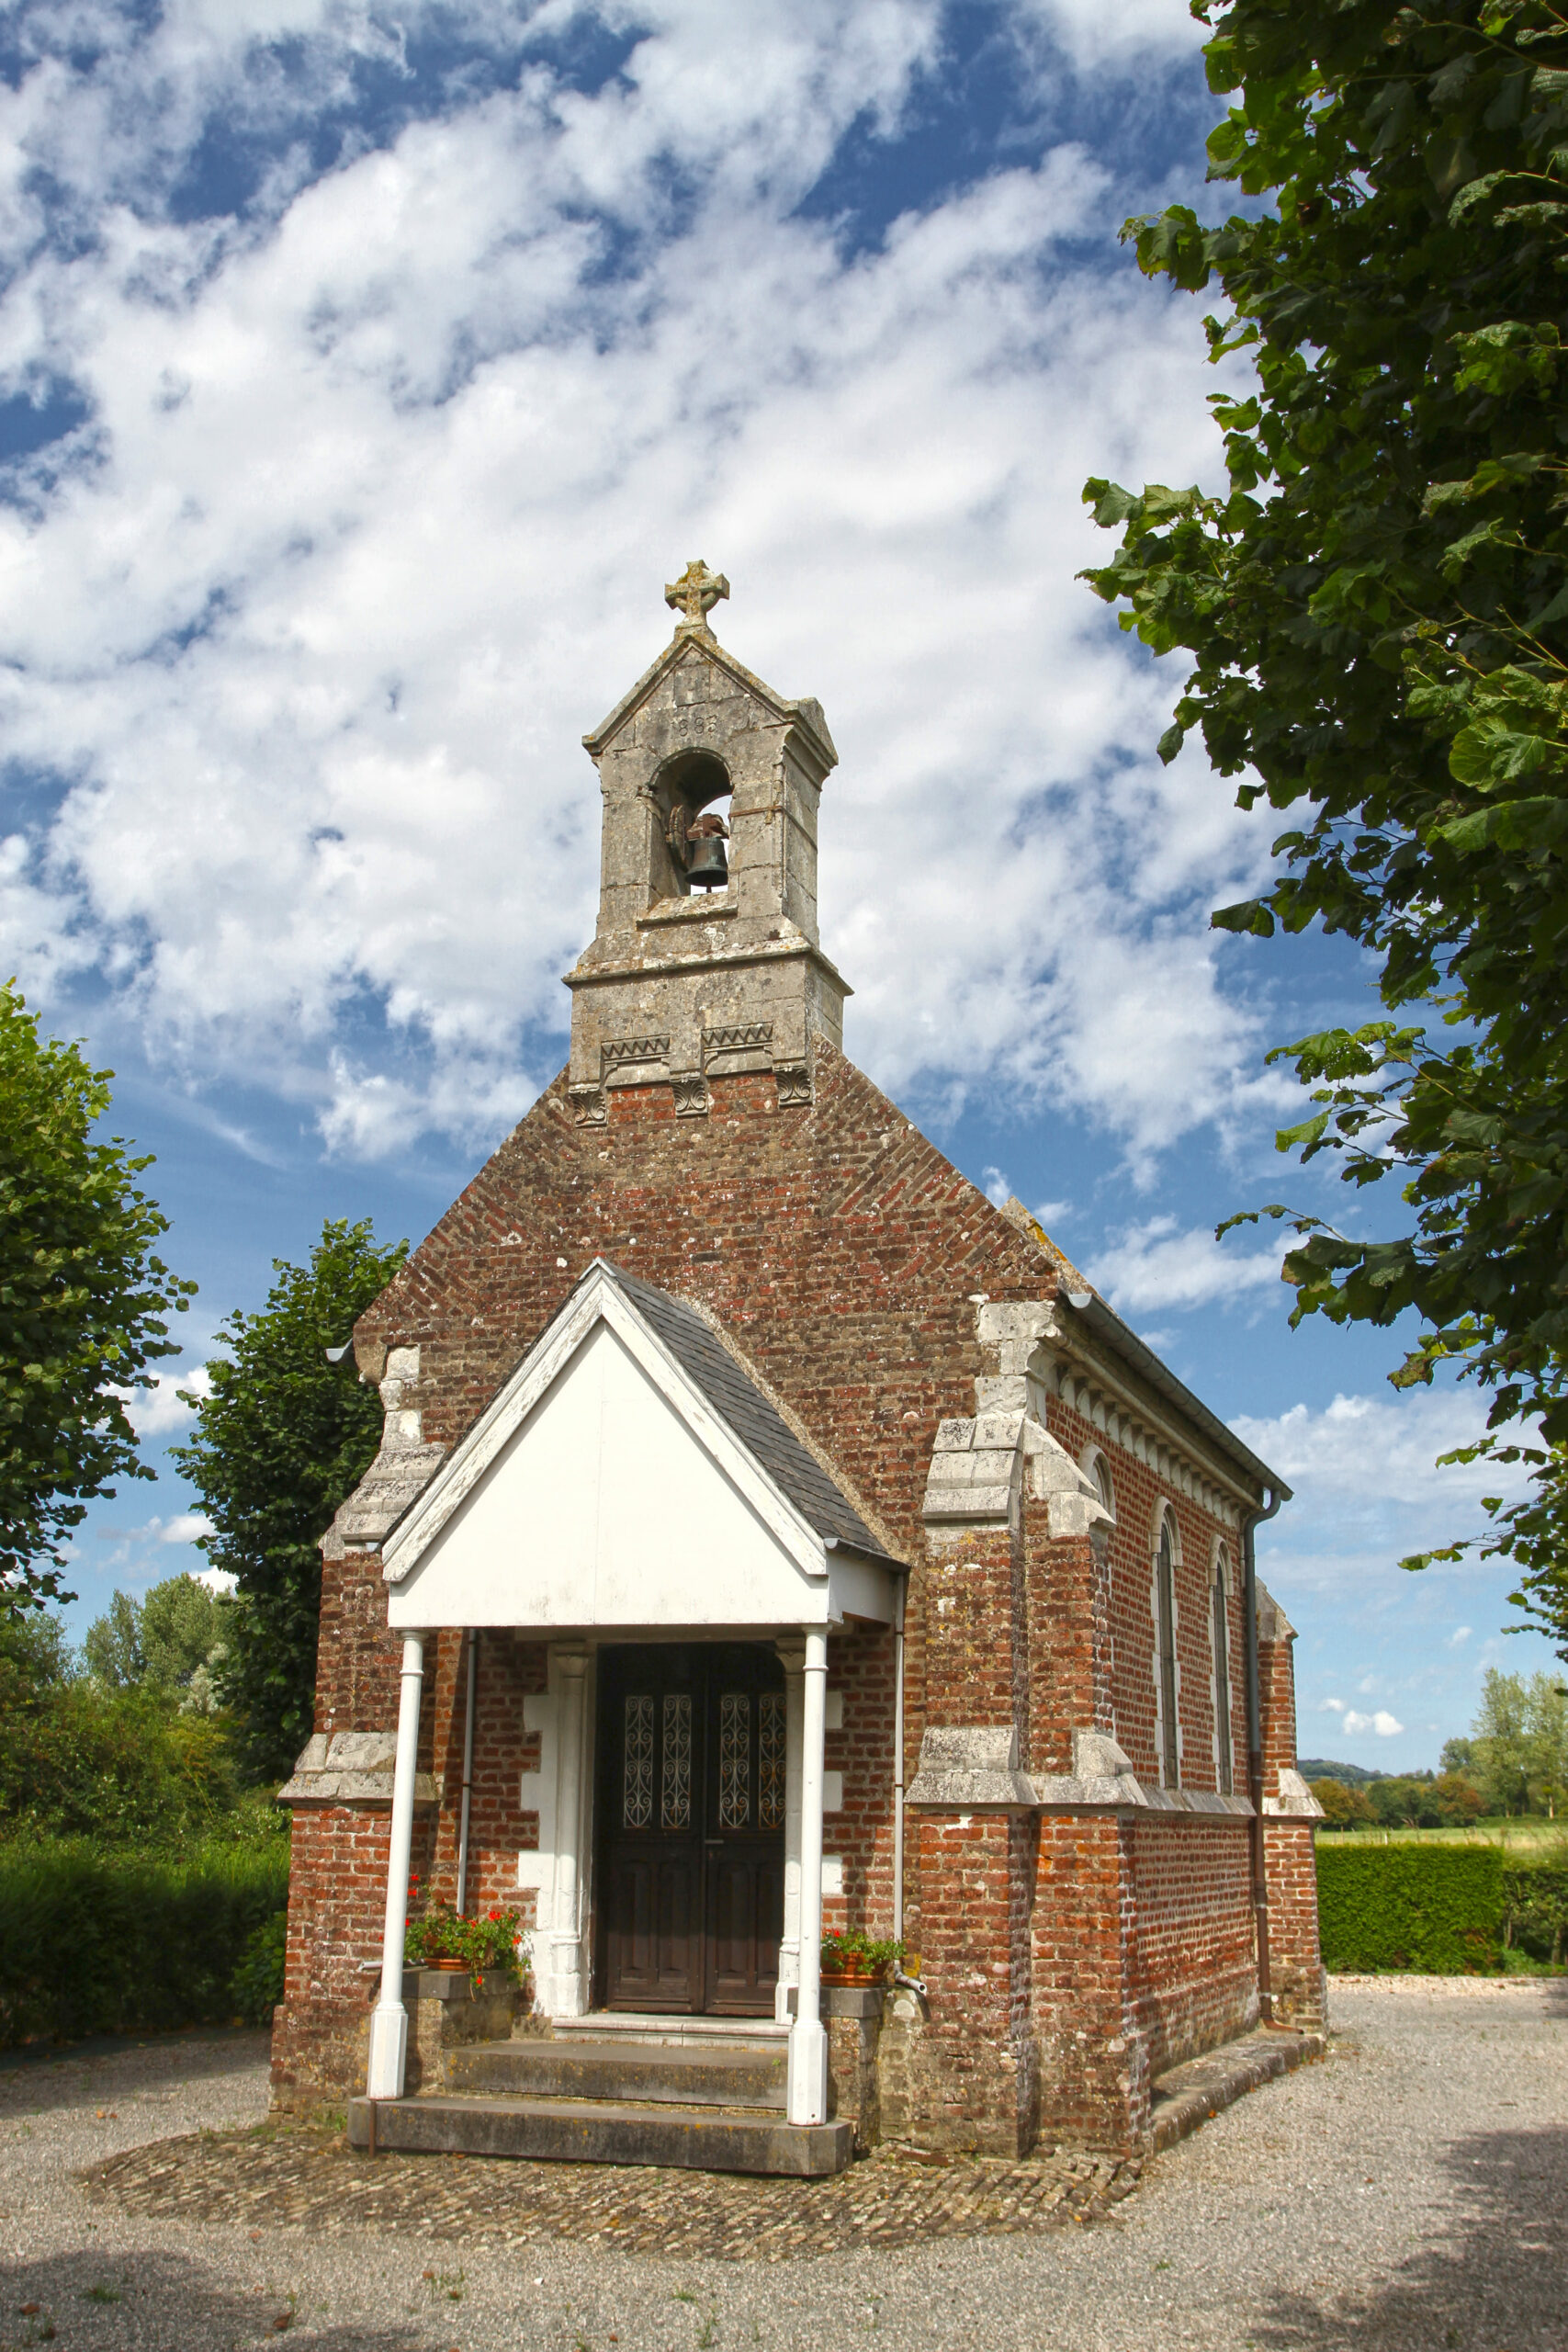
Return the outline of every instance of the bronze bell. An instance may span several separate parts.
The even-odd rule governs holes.
[[[693,887],[705,889],[722,888],[728,885],[728,874],[725,845],[726,829],[723,819],[710,812],[695,819],[688,828],[686,848],[686,869],[689,881]]]

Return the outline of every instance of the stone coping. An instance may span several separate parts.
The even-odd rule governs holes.
[[[1169,1790],[1143,1783],[1116,1741],[1107,1734],[1081,1729],[1073,1733],[1073,1771],[1064,1775],[1030,1774],[1020,1770],[1016,1732],[1010,1728],[976,1726],[929,1728],[923,1735],[917,1771],[906,1800],[915,1809],[944,1811],[1141,1811],[1178,1818],[1252,1820],[1253,1807],[1247,1796],[1198,1789]],[[1298,1771],[1280,1768],[1278,1796],[1264,1798],[1263,1811],[1269,1819],[1315,1820],[1323,1812]]]
[[[1156,2077],[1151,2086],[1150,2142],[1156,2151],[1168,2148],[1249,2091],[1325,2054],[1328,2038],[1321,2031],[1295,2031],[1262,2025],[1251,2032]]]

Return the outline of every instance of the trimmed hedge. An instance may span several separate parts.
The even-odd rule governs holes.
[[[288,1896],[288,1845],[280,1838],[254,1845],[213,1842],[174,1855],[97,1849],[86,1838],[0,1847],[0,2047],[37,2039],[70,2040],[100,2033],[155,2031],[257,2016],[275,1974],[270,1964]]]
[[[1568,1857],[1508,1863],[1503,1875],[1505,1943],[1540,1961],[1561,1965],[1568,1952]]]
[[[1323,1962],[1331,1972],[1407,1971],[1436,1973],[1495,1973],[1501,1970],[1505,1861],[1496,1848],[1402,1844],[1364,1848],[1321,1848],[1316,1858]]]

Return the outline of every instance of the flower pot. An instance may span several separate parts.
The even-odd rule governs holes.
[[[859,1987],[874,1986],[881,1983],[884,1973],[882,1966],[853,1955],[848,1955],[831,1962],[824,1960],[820,1973],[821,1982],[827,1985]]]
[[[468,1962],[457,1957],[440,1956],[436,1957],[428,1957],[420,1963],[423,1968],[446,1973],[468,1973]]]

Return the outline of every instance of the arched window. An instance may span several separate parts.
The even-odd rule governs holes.
[[[1101,1503],[1113,1521],[1116,1516],[1115,1498],[1109,1463],[1103,1452],[1097,1446],[1090,1444],[1085,1448],[1080,1465],[1094,1483]]]
[[[1233,1794],[1233,1744],[1231,1716],[1231,1681],[1229,1654],[1229,1580],[1227,1554],[1222,1544],[1216,1554],[1211,1599],[1215,1740],[1216,1785],[1222,1795]]]
[[[1174,1789],[1179,1784],[1179,1753],[1178,1725],[1178,1680],[1176,1653],[1176,1600],[1175,1595],[1176,1534],[1172,1515],[1168,1509],[1161,1513],[1156,1562],[1155,1592],[1157,1654],[1158,1747],[1162,1785]]]

